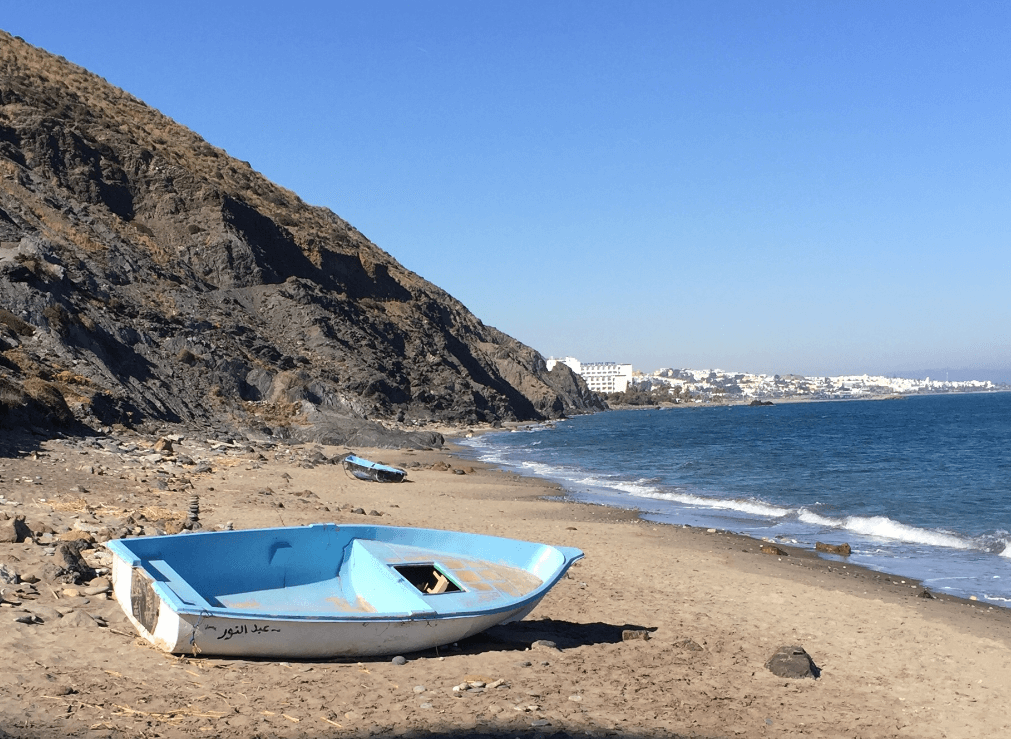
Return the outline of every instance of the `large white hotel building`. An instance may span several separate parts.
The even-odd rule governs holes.
[[[632,377],[632,365],[612,362],[598,362],[582,363],[577,359],[570,356],[563,359],[550,358],[545,362],[549,371],[558,363],[564,364],[582,377],[591,391],[598,393],[624,392],[627,388]]]

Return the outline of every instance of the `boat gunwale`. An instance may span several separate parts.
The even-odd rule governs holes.
[[[151,586],[159,597],[177,614],[189,616],[208,616],[240,620],[257,620],[277,622],[316,623],[402,622],[465,619],[519,610],[536,603],[561,579],[573,563],[584,557],[583,552],[576,548],[511,539],[489,535],[421,528],[354,524],[315,523],[302,526],[243,529],[236,532],[305,530],[321,527],[382,530],[407,529],[415,533],[453,534],[546,547],[559,553],[563,561],[537,587],[521,596],[497,599],[496,604],[478,608],[470,607],[454,611],[439,612],[435,610],[417,611],[375,611],[326,613],[270,612],[257,612],[237,609],[232,607],[210,605],[199,591],[195,591],[207,605],[194,605],[183,601],[181,596],[173,590],[169,581],[159,579],[158,574],[145,564],[151,562],[130,549],[129,541],[166,539],[165,536],[136,537],[107,541],[105,546],[128,567],[142,570],[151,580]],[[457,593],[428,594],[422,593],[423,598],[453,598]],[[174,536],[209,536],[226,532],[206,531]],[[450,552],[433,550],[434,555],[460,556]],[[394,563],[380,562],[384,566],[394,570]],[[352,537],[370,540],[366,537]]]

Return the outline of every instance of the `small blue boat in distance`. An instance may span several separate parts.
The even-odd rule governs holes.
[[[583,554],[577,549],[475,534],[421,528],[327,524],[296,527],[207,532],[113,540],[106,545],[113,554],[113,595],[140,634],[161,649],[175,653],[287,658],[321,658],[398,655],[450,644],[495,625],[523,619]]]
[[[387,465],[370,461],[352,454],[344,456],[342,463],[344,469],[359,479],[380,482],[401,482],[406,478],[407,474],[405,470]]]

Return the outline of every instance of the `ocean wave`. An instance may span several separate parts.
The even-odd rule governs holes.
[[[1011,559],[1011,533],[1002,530],[974,537],[902,523],[886,516],[825,516],[806,507],[781,506],[754,498],[723,498],[692,493],[677,489],[665,488],[657,478],[640,478],[633,480],[623,480],[614,476],[589,473],[586,469],[568,468],[545,462],[526,460],[520,461],[510,460],[502,448],[475,438],[465,440],[467,445],[480,451],[479,457],[483,462],[510,467],[535,476],[554,479],[573,487],[586,487],[610,490],[636,498],[672,503],[717,511],[730,511],[766,519],[783,520],[793,517],[807,525],[844,531],[856,535],[903,544],[923,545],[948,549],[984,551]]]
[[[976,538],[979,548],[990,553],[1005,557],[1011,558],[1011,547],[1008,546],[1011,541],[1011,533],[1006,530],[999,530],[991,534],[985,534]]]
[[[608,486],[637,497],[653,497],[659,494],[657,487],[653,484],[643,484],[643,481],[635,482],[619,482],[611,481]]]
[[[511,429],[511,433],[536,433],[554,429],[554,425],[542,424],[535,424]]]
[[[526,461],[513,466],[524,472],[532,475],[538,477],[546,478],[568,482],[575,482],[574,476],[579,474],[572,470],[568,470],[562,467],[542,462],[530,461]]]
[[[720,528],[800,540],[806,548],[820,541],[851,544],[855,561],[928,582],[939,575],[965,577],[946,583],[955,594],[975,594],[1011,606],[1011,538],[1008,502],[999,472],[1006,458],[988,458],[956,445],[950,450],[921,440],[921,434],[881,433],[890,423],[919,432],[918,423],[951,425],[951,404],[1006,402],[1007,394],[996,398],[920,400],[901,407],[878,404],[839,404],[784,406],[752,427],[734,410],[650,414],[603,414],[574,418],[559,434],[541,434],[547,425],[523,425],[528,436],[503,430],[466,439],[467,455],[508,471],[551,479],[565,488],[568,496],[600,504],[644,511],[652,521]],[[924,453],[945,463],[945,475],[922,462]],[[782,454],[770,455],[767,440],[783,437]],[[998,413],[996,433],[1007,433],[1007,413]],[[840,428],[852,435],[840,440]],[[899,421],[908,415],[917,422]]]
[[[717,510],[731,510],[763,517],[780,518],[790,515],[791,509],[752,499],[728,499],[691,494],[680,490],[665,489],[659,478],[653,477],[648,478],[644,477],[633,480],[623,480],[616,476],[589,474],[584,470],[566,469],[556,466],[532,462],[523,462],[522,467],[531,470],[536,470],[537,474],[564,481],[575,487],[597,488],[626,494],[632,497],[675,503]]]
[[[494,451],[500,454],[504,452],[502,448],[497,446],[493,441],[488,438],[490,434],[482,434],[467,438],[455,439],[454,442],[462,446],[468,447],[476,451],[486,453]]]
[[[508,466],[508,461],[506,456],[502,452],[493,450],[486,450],[476,455],[478,460],[485,463],[504,466]]]
[[[533,462],[523,462],[522,467],[536,472],[536,474],[563,480],[574,486],[603,489],[624,493],[632,497],[675,503],[717,510],[731,510],[752,515],[771,518],[781,518],[792,514],[791,509],[752,499],[728,499],[698,495],[677,490],[665,489],[657,484],[657,478],[639,478],[633,481],[594,475],[578,470],[566,470],[560,467]]]
[[[753,499],[725,499],[702,496],[684,492],[662,491],[645,491],[637,494],[639,497],[680,503],[693,506],[719,510],[730,510],[751,515],[773,518],[780,518],[791,515],[793,510]]]
[[[830,527],[838,527],[842,525],[842,521],[821,515],[802,507],[798,509],[797,516],[801,522],[809,524]]]
[[[842,521],[841,528],[860,535],[891,540],[900,542],[958,549],[973,549],[978,548],[971,540],[951,533],[921,528],[901,523],[885,516],[862,517],[858,516],[848,516]]]
[[[1011,536],[1007,531],[999,531],[974,537],[969,537],[950,532],[923,528],[901,523],[885,516],[866,517],[854,516],[835,518],[822,515],[805,508],[799,508],[797,518],[803,523],[848,531],[854,534],[908,544],[919,544],[938,547],[964,550],[975,549],[1011,557],[1011,548],[1007,546]]]

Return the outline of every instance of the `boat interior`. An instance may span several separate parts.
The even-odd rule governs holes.
[[[322,524],[306,527],[206,533],[120,540],[114,544],[130,554],[122,557],[147,574],[163,597],[178,600],[178,610],[211,613],[224,609],[256,617],[334,618],[362,616],[400,618],[444,616],[511,608],[543,586],[544,578],[558,567],[564,556],[555,547],[485,536],[432,530],[373,526],[342,526]]]

